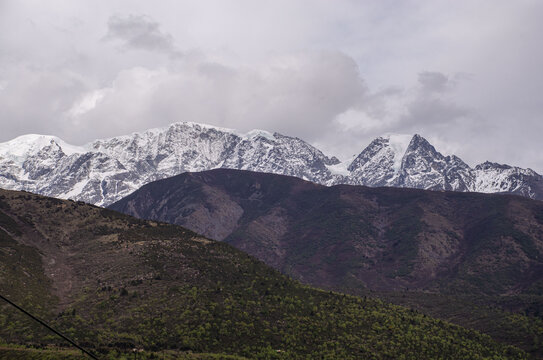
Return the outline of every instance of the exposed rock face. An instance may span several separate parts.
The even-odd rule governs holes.
[[[147,183],[186,172],[202,171],[218,168],[229,168],[294,176],[324,185],[344,184],[420,188],[420,189],[512,193],[543,200],[543,177],[532,170],[490,163],[485,163],[471,168],[456,156],[443,156],[421,136],[391,135],[375,139],[352,161],[342,163],[336,158],[327,156],[301,139],[257,130],[242,135],[233,130],[193,123],[177,123],[164,128],[101,140],[79,147],[68,144],[56,137],[40,135],[25,135],[0,145],[0,188],[23,190],[61,198],[70,198],[98,205],[106,206],[124,197]]]

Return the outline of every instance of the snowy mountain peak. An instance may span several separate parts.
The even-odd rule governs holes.
[[[405,152],[416,152],[425,153],[432,156],[442,156],[435,148],[432,144],[431,144],[423,137],[416,133],[412,138]]]
[[[188,171],[200,171],[223,167],[291,175],[314,181],[329,181],[332,177],[326,166],[337,163],[337,159],[325,156],[322,152],[300,139],[260,130],[253,130],[243,134],[233,130],[203,124],[180,122],[169,126],[95,141],[82,147],[74,147],[55,137],[32,135],[21,137],[0,145],[0,187],[30,191],[58,197],[69,197],[100,205],[108,205],[149,182]]]
[[[416,137],[402,134],[388,134],[374,139],[351,163],[347,168],[351,173],[351,177],[356,178],[355,183],[363,185],[378,186],[390,186],[398,177],[401,171],[404,157]]]
[[[51,196],[81,200],[99,205],[108,205],[131,193],[146,183],[188,171],[202,171],[217,168],[229,168],[290,175],[326,185],[342,184],[407,187],[437,190],[508,192],[543,200],[543,178],[532,170],[486,162],[472,169],[455,155],[444,156],[420,135],[389,134],[375,139],[359,154],[352,159],[341,163],[336,157],[329,157],[301,139],[262,130],[254,130],[244,133],[231,129],[189,122],[178,122],[165,127],[95,141],[83,146],[73,146],[54,136],[38,135],[26,135],[0,144],[0,188],[24,190]]]
[[[455,155],[445,156],[436,150],[434,146],[418,133],[411,137],[404,135],[389,135],[376,138],[358,155],[348,167],[350,183],[372,186],[388,186],[417,188],[433,190],[471,191],[486,192],[509,192],[531,197],[543,199],[543,178],[531,169],[523,169],[487,162],[472,169],[463,161]]]
[[[22,164],[26,159],[28,157],[36,154],[46,147],[54,145],[61,149],[64,154],[69,155],[86,152],[85,147],[80,147],[68,144],[56,136],[33,134],[29,134],[27,135],[23,135],[6,142],[0,144],[0,157],[3,158],[8,159],[18,164]]]

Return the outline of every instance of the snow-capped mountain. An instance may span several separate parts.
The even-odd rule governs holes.
[[[426,140],[418,134],[411,137],[403,135],[389,135],[391,136],[376,138],[349,166],[352,180],[355,184],[374,186],[386,186],[420,188],[434,190],[476,191],[473,185],[473,171],[469,166],[456,156],[444,156],[440,153]]]
[[[229,168],[294,176],[326,185],[347,184],[423,188],[421,189],[512,193],[543,200],[543,178],[532,170],[485,162],[472,169],[456,156],[444,156],[420,136],[391,135],[377,138],[355,158],[342,163],[335,157],[328,157],[314,147],[298,138],[257,130],[242,134],[234,130],[194,123],[182,122],[166,127],[114,138],[97,140],[83,146],[73,146],[54,136],[36,135],[25,135],[0,144],[0,188],[23,190],[61,198],[70,198],[104,206],[111,204],[147,183],[189,171],[201,171],[217,168]]]
[[[543,177],[531,169],[526,169],[487,162],[472,168],[455,155],[445,156],[436,150],[426,139],[417,134],[412,137],[401,135],[391,135],[375,139],[348,166],[349,176],[344,182],[358,185],[403,187],[433,190],[467,191],[489,193],[511,193],[536,199],[543,199]]]
[[[410,144],[412,138],[408,135],[391,135],[386,137],[379,137],[374,140],[351,162],[347,168],[352,184],[375,186],[395,186],[398,180],[402,166],[402,162],[403,156]]]
[[[326,166],[340,163],[336,158],[328,158],[319,150],[299,139],[278,134],[255,130],[242,135],[233,130],[192,123],[176,123],[168,127],[96,141],[80,147],[70,145],[55,136],[25,135],[0,145],[0,188],[24,190],[61,198],[71,198],[99,205],[111,204],[149,182],[189,171],[200,171],[223,167],[290,175],[315,181],[331,176]]]
[[[473,187],[476,191],[489,193],[498,192],[509,192],[536,199],[543,199],[543,183],[542,176],[531,169],[524,169],[507,165],[503,165],[489,162],[486,162],[475,166],[475,182]]]

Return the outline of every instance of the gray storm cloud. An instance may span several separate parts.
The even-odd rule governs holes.
[[[461,119],[470,117],[470,109],[455,103],[448,97],[443,94],[447,91],[453,91],[456,85],[445,73],[425,71],[418,74],[419,87],[416,92],[414,98],[408,102],[407,109],[407,113],[402,120],[402,124],[406,130],[416,131],[416,128],[424,124],[424,128],[428,130],[430,127],[457,124]]]
[[[419,73],[418,77],[418,81],[421,85],[424,91],[431,92],[443,92],[449,88],[450,84],[448,77],[446,75],[439,72],[434,72],[427,71]]]
[[[165,33],[160,30],[160,24],[147,16],[139,15],[130,15],[126,16],[114,15],[109,18],[107,25],[107,33],[102,40],[108,41],[112,41],[116,40],[120,41],[122,45],[122,49],[140,49],[150,51],[157,51],[172,54],[177,53],[173,41],[173,37],[169,34]]]

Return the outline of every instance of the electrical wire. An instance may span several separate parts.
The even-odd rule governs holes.
[[[42,325],[62,338],[67,341],[85,354],[92,358],[92,359],[99,360],[98,357],[89,351],[88,351],[66,336],[59,331],[53,328],[45,322],[30,313],[0,294],[0,298],[17,309],[25,314]]]

